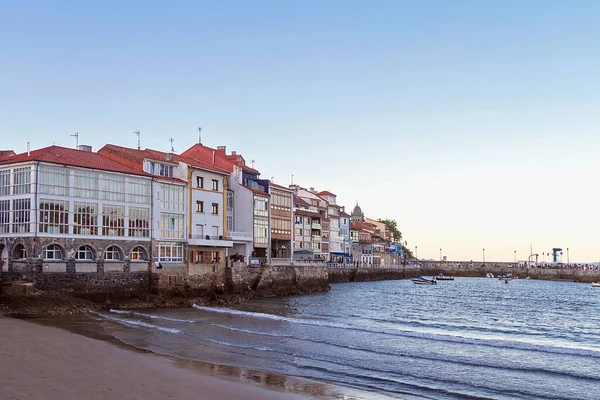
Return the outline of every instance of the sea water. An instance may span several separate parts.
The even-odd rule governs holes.
[[[514,279],[508,284],[496,279],[478,278],[457,278],[453,281],[441,281],[435,286],[412,284],[409,280],[334,284],[329,292],[315,295],[253,300],[237,306],[221,307],[196,306],[184,309],[114,310],[95,313],[91,316],[117,339],[132,346],[180,358],[300,377],[359,390],[362,398],[453,399],[600,399],[600,288],[592,288],[591,284]]]

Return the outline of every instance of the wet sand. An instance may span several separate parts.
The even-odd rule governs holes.
[[[310,398],[302,395],[272,391],[255,385],[207,376],[178,366],[171,360],[154,355],[129,351],[106,342],[82,336],[57,328],[45,326],[30,322],[0,316],[0,398],[5,400],[38,399],[109,399],[113,400],[126,399],[161,400],[165,399],[190,400],[234,399],[257,400],[289,400]]]

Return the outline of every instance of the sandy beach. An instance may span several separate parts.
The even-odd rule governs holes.
[[[0,398],[5,400],[38,399],[56,400],[73,399],[128,399],[161,400],[165,399],[192,400],[233,399],[280,400],[308,399],[301,395],[272,391],[252,384],[217,378],[179,367],[172,360],[154,355],[129,351],[109,343],[79,335],[57,328],[44,326],[30,322],[0,316],[0,330],[2,337],[0,348]]]

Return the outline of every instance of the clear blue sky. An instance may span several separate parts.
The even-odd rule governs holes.
[[[54,144],[73,147],[76,141],[68,135],[79,131],[81,142],[97,149],[107,142],[135,147],[134,129],[142,130],[142,146],[168,151],[171,136],[179,152],[196,142],[200,125],[205,145],[225,145],[252,160],[265,177],[287,185],[294,173],[296,183],[332,191],[351,209],[358,200],[368,216],[396,218],[410,249],[418,245],[420,257],[439,258],[440,248],[449,259],[481,259],[484,247],[487,260],[500,260],[525,259],[531,242],[539,254],[556,246],[570,249],[571,261],[600,261],[600,188],[600,1],[425,1],[139,1],[65,2],[7,1],[0,3],[0,147],[22,152],[30,140],[33,149]]]

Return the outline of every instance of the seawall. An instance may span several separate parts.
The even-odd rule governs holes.
[[[516,266],[512,263],[504,262],[494,262],[473,264],[464,262],[428,262],[421,265],[422,274],[430,276],[440,273],[454,276],[475,277],[485,277],[489,272],[495,276],[511,273],[520,278],[524,278],[528,277],[532,279],[547,280],[564,280],[589,283],[596,281],[600,281],[600,271],[585,269],[578,267],[564,267],[560,268],[554,267],[530,266],[526,267],[522,266]]]
[[[387,268],[371,268],[367,267],[351,268],[328,268],[328,279],[330,283],[358,282],[386,280],[396,280],[407,279],[420,276],[420,272],[419,268],[415,266],[403,266],[405,267]]]

